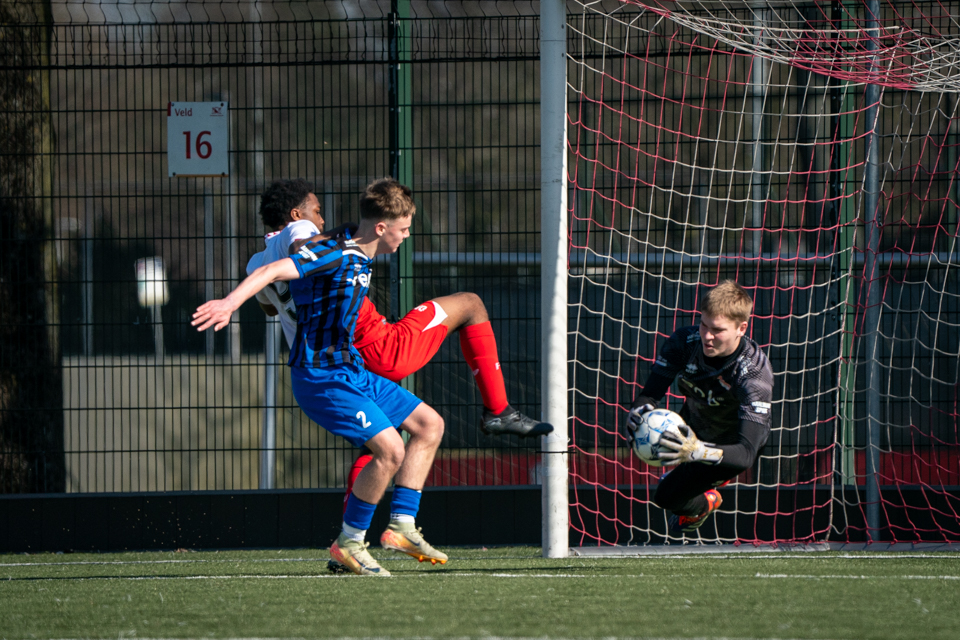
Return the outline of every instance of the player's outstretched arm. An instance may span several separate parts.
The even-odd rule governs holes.
[[[199,307],[193,315],[192,326],[196,326],[198,331],[203,331],[211,327],[217,332],[228,324],[233,313],[247,300],[252,297],[261,289],[267,285],[280,280],[292,280],[299,277],[299,273],[293,260],[283,259],[258,268],[239,284],[229,295],[222,299],[208,301]]]

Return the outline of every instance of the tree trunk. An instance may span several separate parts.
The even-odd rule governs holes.
[[[65,492],[65,470],[62,371],[57,327],[59,315],[51,194],[53,135],[51,126],[49,80],[51,17],[49,2],[16,2],[0,0],[0,139],[4,148],[0,158],[0,493]]]

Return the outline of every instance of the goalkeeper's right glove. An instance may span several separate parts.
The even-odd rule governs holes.
[[[643,396],[638,396],[634,401],[633,406],[628,415],[625,426],[627,431],[627,438],[633,438],[642,420],[644,414],[656,409],[656,401],[649,397]]]

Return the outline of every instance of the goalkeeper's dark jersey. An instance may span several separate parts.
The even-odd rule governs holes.
[[[754,443],[758,449],[764,445],[770,430],[773,381],[772,368],[766,356],[753,340],[743,336],[738,351],[719,363],[719,369],[709,365],[704,356],[698,326],[679,328],[665,343],[650,372],[671,380],[676,379],[680,391],[686,398],[680,414],[702,440],[718,444],[733,444],[738,443],[741,419],[761,425],[763,442]]]

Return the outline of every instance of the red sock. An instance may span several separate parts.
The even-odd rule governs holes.
[[[352,466],[348,478],[346,493],[344,499],[344,511],[345,513],[347,501],[352,492],[353,486],[358,476],[363,469],[372,459],[372,454],[368,453],[362,453],[355,461]]]
[[[498,358],[496,341],[490,321],[479,324],[466,326],[460,329],[460,344],[466,362],[470,368],[480,391],[485,408],[497,414],[503,411],[508,405],[504,380]]]

